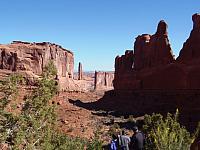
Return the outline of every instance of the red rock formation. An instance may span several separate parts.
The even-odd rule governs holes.
[[[73,53],[68,50],[65,49],[58,45],[45,42],[41,43],[31,43],[18,41],[14,41],[13,43],[6,45],[0,45],[0,68],[3,69],[24,73],[29,77],[35,77],[40,76],[42,72],[45,65],[51,60],[53,61],[57,69],[58,73],[57,75],[61,89],[63,89],[68,88],[69,84],[69,79],[70,81],[73,77],[73,73],[74,61]]]
[[[114,73],[112,72],[99,72],[95,71],[95,77],[94,86],[95,90],[108,90],[113,89],[113,87]]]
[[[159,22],[156,33],[154,35],[144,34],[137,37],[135,42],[134,49],[134,66],[135,70],[140,70],[146,68],[154,67],[162,65],[165,65],[170,63],[174,60],[171,48],[169,43],[167,31],[167,25],[163,20]]]
[[[83,78],[83,74],[82,65],[79,61],[78,72],[78,80],[82,80]]]
[[[200,14],[195,14],[192,16],[193,24],[193,28],[188,39],[187,40],[184,44],[182,49],[181,50],[178,58],[177,59],[178,62],[186,64],[199,64],[200,62]]]
[[[134,54],[130,52],[123,55],[121,57],[117,56],[115,60],[115,73],[114,86],[115,90],[155,89],[169,90],[174,89],[200,89],[200,66],[199,68],[200,60],[200,14],[194,14],[192,17],[193,23],[194,23],[192,31],[189,38],[184,44],[179,56],[176,61],[174,60],[170,46],[167,33],[167,25],[164,21],[160,21],[158,25],[156,33],[153,35],[144,34],[137,37],[135,42],[134,49]],[[126,63],[130,61],[132,63]],[[131,55],[127,54],[131,53]],[[133,64],[132,66],[129,64]]]
[[[118,85],[120,89],[121,88],[120,86],[123,86],[124,82],[127,81],[126,78],[126,75],[129,76],[133,70],[134,65],[133,61],[134,63],[134,57],[133,50],[126,50],[125,55],[120,56],[122,57],[117,56],[115,59],[115,81],[114,79],[113,83],[115,87],[115,89],[119,89],[118,88]],[[129,80],[131,78],[127,78]],[[123,83],[120,82],[122,81]]]
[[[152,36],[148,34],[143,34],[137,37],[135,42],[134,45],[134,54],[133,51],[126,51],[125,54],[120,57],[118,55],[115,60],[115,76],[114,85],[115,89],[125,89],[123,90],[132,89],[138,89],[145,88],[144,84],[148,83],[147,86],[149,83],[145,81],[148,76],[154,72],[151,72],[157,68],[162,67],[173,62],[174,60],[168,38],[167,31],[167,25],[163,20],[159,22],[156,33]],[[154,84],[149,88],[158,88],[162,86],[154,86]],[[144,73],[140,73],[141,70]],[[147,70],[151,69],[151,71]],[[153,80],[149,80],[152,81],[153,83]],[[144,77],[144,82],[143,80]]]
[[[200,14],[195,14],[192,16],[193,24],[193,28],[189,37],[181,49],[179,57],[174,61],[167,35],[167,25],[163,20],[158,24],[157,32],[153,35],[144,34],[136,38],[134,49],[134,53],[131,57],[133,68],[125,69],[124,63],[130,60],[126,56],[126,54],[119,57],[118,55],[115,60],[115,68],[114,91],[115,96],[113,102],[108,101],[113,108],[115,103],[117,103],[116,110],[121,111],[132,112],[144,115],[145,113],[160,112],[165,114],[168,112],[174,112],[178,107],[181,113],[180,121],[190,129],[194,129],[200,119],[200,108],[199,110],[200,102],[200,28]],[[114,93],[110,93],[111,96]]]

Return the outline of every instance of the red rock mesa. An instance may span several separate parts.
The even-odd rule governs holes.
[[[33,43],[17,41],[14,41],[13,43],[6,45],[0,45],[0,69],[8,72],[18,72],[24,74],[25,77],[31,82],[35,77],[37,78],[42,72],[45,65],[51,60],[53,61],[56,67],[58,72],[57,74],[57,78],[61,89],[65,89],[70,87],[70,82],[73,78],[74,57],[72,52],[63,48],[59,45],[53,44],[47,42],[39,43]]]

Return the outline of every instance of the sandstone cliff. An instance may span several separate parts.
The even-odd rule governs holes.
[[[71,81],[69,81],[73,79],[73,77],[74,57],[72,52],[61,47],[61,46],[54,44],[46,42],[40,43],[33,43],[17,41],[14,41],[13,43],[6,45],[0,45],[0,69],[3,70],[9,70],[15,72],[23,73],[27,79],[31,79],[35,77],[38,77],[42,72],[45,65],[51,60],[53,61],[56,67],[58,72],[57,75],[59,83],[61,89],[65,89],[70,87]]]
[[[113,87],[114,73],[112,72],[104,72],[98,71],[100,72],[95,71],[95,77],[94,86],[95,90],[109,90],[113,89]]]
[[[177,59],[180,63],[189,64],[199,64],[200,62],[200,14],[195,14],[192,16],[193,24],[193,28],[188,39],[187,40],[184,44],[182,49],[181,50],[178,58]]]
[[[167,29],[167,24],[162,20],[161,20],[158,25],[156,33],[154,35],[144,34],[137,37],[134,46],[134,69],[136,70],[140,70],[146,68],[169,64],[169,63],[173,62],[174,58],[173,57],[172,50],[169,43]]]
[[[167,34],[167,26],[165,22],[161,21],[158,26],[157,31],[154,35],[144,34],[137,37],[134,46],[134,51],[127,51],[121,57],[117,56],[115,60],[115,68],[114,91],[111,92],[105,95],[109,99],[110,95],[115,100],[111,101],[104,98],[101,103],[104,107],[113,106],[108,109],[112,108],[116,111],[121,111],[125,113],[131,113],[143,115],[147,113],[159,112],[165,114],[168,112],[175,112],[178,107],[181,115],[180,118],[181,123],[185,125],[189,130],[194,130],[200,118],[200,108],[199,110],[200,102],[200,26],[200,14],[195,14],[192,16],[193,28],[189,37],[184,44],[177,59],[174,60],[171,50]]]
[[[200,68],[198,64],[200,63],[200,14],[195,14],[192,16],[193,24],[193,28],[191,32],[190,36],[184,44],[179,56],[176,60],[174,59],[171,48],[169,43],[167,31],[167,24],[163,20],[159,22],[155,35],[143,34],[137,37],[134,46],[134,51],[126,51],[124,56],[119,57],[118,55],[115,60],[115,73],[114,86],[115,90],[129,90],[154,89],[158,90],[187,89],[200,89]]]

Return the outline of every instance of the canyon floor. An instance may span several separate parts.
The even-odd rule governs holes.
[[[131,131],[129,127],[130,127],[134,120],[133,116],[126,118],[123,117],[125,116],[118,116],[118,117],[111,115],[112,112],[105,111],[101,110],[95,110],[87,109],[79,106],[69,101],[79,102],[84,103],[88,103],[97,101],[103,97],[105,92],[101,91],[95,91],[93,92],[63,92],[58,95],[54,98],[55,103],[57,103],[58,121],[59,128],[65,133],[70,136],[75,137],[79,137],[83,138],[92,139],[97,131],[102,141],[103,139],[104,143],[107,143],[111,140],[109,134],[113,131],[110,131],[114,128],[118,128],[119,130],[123,128],[127,131],[127,132],[131,137]]]

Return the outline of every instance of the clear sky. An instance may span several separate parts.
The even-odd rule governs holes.
[[[175,55],[177,56],[185,40],[187,39],[192,28],[192,24],[191,15],[200,11],[200,0],[0,0],[0,16],[1,20],[0,25],[0,43],[6,44],[14,40],[18,40],[34,42],[38,42],[47,41],[55,43],[73,51],[75,55],[75,71],[79,61],[82,62],[84,70],[88,71],[99,70],[114,70],[114,60],[116,56],[124,54],[126,49],[132,49],[134,40],[137,35],[145,33],[154,34],[159,20],[164,19],[168,24],[169,39]]]

